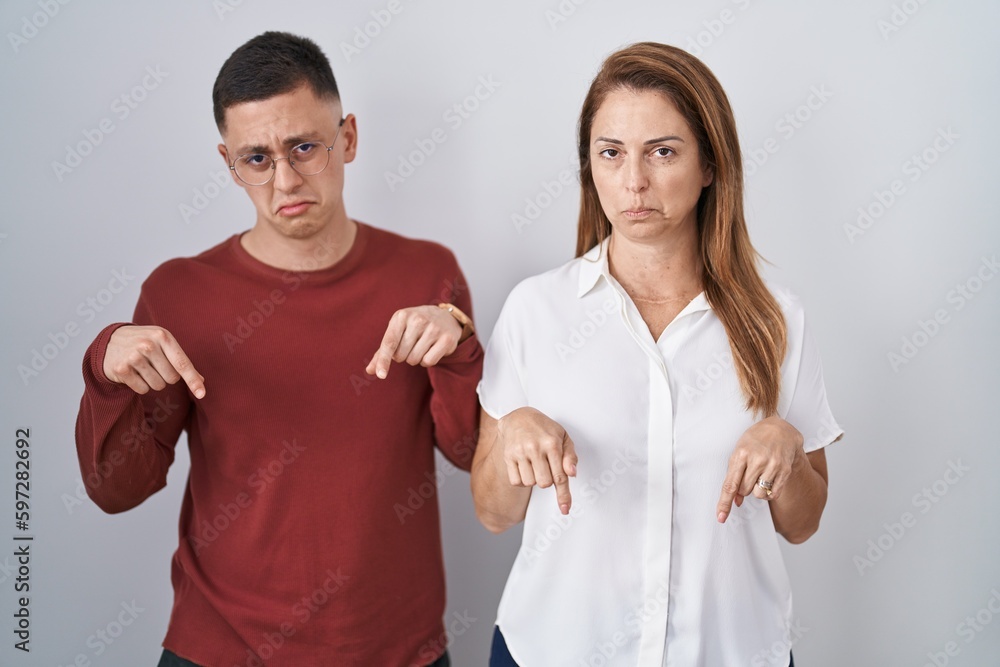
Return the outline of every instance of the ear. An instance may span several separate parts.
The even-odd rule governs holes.
[[[358,135],[355,114],[348,114],[345,118],[340,133],[343,138],[345,143],[344,154],[344,164],[352,162],[355,158],[357,153]]]
[[[707,187],[713,183],[714,179],[714,169],[709,165],[705,165],[702,170],[703,174],[702,188]]]
[[[230,167],[228,152],[224,143],[219,143],[217,149],[227,168],[227,171],[235,184],[241,187],[245,187],[245,183],[238,178],[235,173]]]

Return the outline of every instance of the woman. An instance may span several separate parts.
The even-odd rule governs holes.
[[[500,532],[524,519],[523,541],[499,606],[491,664],[525,667],[631,665],[790,665],[791,594],[776,535],[798,544],[815,532],[827,497],[827,472],[823,448],[843,435],[828,409],[818,352],[806,331],[800,303],[785,292],[769,290],[759,275],[743,217],[742,164],[733,114],[721,85],[700,61],[678,48],[642,42],[609,56],[591,86],[578,123],[582,191],[576,260],[522,282],[510,293],[489,343],[479,395],[484,413],[471,479],[478,517],[491,531]]]

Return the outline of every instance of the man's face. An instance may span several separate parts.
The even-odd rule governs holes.
[[[347,220],[342,197],[344,178],[344,164],[352,161],[356,155],[357,134],[354,116],[349,114],[337,135],[342,112],[339,100],[319,99],[308,85],[302,85],[292,91],[263,100],[234,105],[226,110],[223,142],[217,148],[229,167],[240,155],[249,153],[266,154],[277,160],[273,180],[263,185],[249,185],[233,174],[235,182],[246,190],[257,211],[257,227],[266,227],[288,239],[309,239],[337,224],[346,224]],[[286,158],[292,148],[305,142],[318,142],[317,150],[324,152],[336,136],[326,169],[317,174],[304,176],[293,169]]]

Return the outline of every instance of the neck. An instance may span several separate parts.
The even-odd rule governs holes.
[[[325,225],[316,233],[299,238],[288,236],[277,231],[269,224],[260,222],[242,236],[240,240],[242,246],[252,257],[263,263],[276,268],[294,271],[310,271],[326,269],[337,263],[348,253],[354,242],[357,232],[357,224],[345,215],[338,222]]]
[[[613,231],[609,247],[609,270],[632,297],[644,300],[689,300],[702,291],[702,268],[697,230],[694,225],[687,225],[685,230],[679,230],[670,236],[653,240],[633,240]]]

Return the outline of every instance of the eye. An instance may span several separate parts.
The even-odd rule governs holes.
[[[251,168],[260,168],[269,166],[270,161],[270,157],[264,154],[249,154],[241,157],[240,162]]]
[[[654,150],[654,154],[659,157],[669,157],[674,154],[674,150],[668,147],[660,147]]]
[[[307,142],[298,145],[293,148],[292,151],[295,156],[299,158],[305,158],[315,153],[319,145],[313,142]]]
[[[600,155],[607,158],[614,158],[618,156],[619,152],[617,149],[612,148],[608,148],[599,152],[599,156]]]

